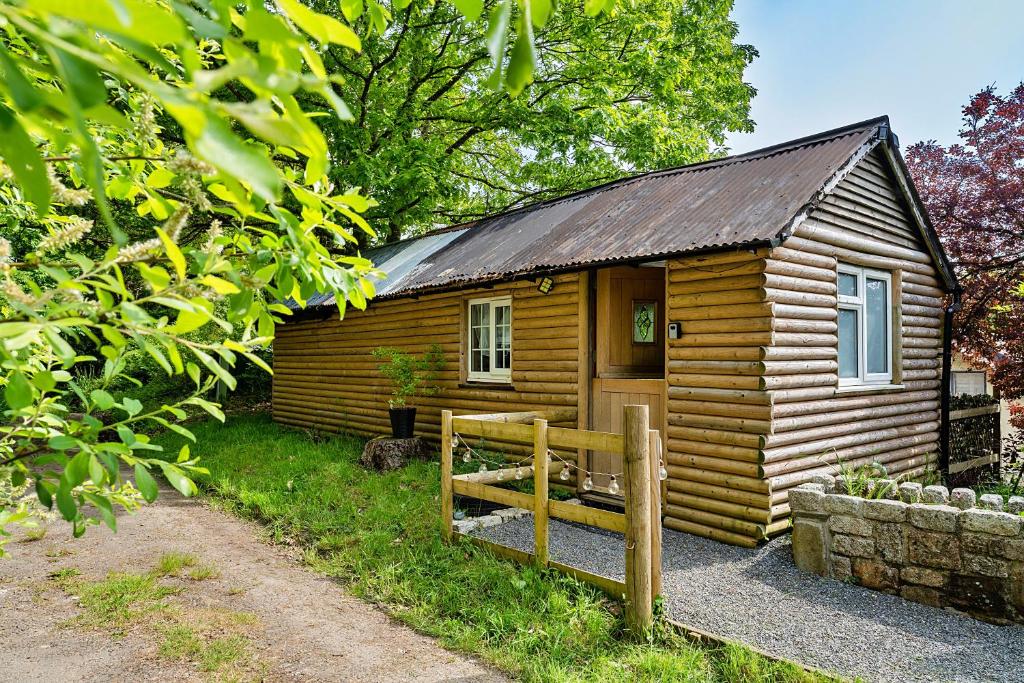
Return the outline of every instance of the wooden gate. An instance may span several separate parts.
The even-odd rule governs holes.
[[[625,600],[627,627],[635,633],[644,633],[650,628],[653,617],[653,599],[661,591],[661,519],[660,440],[658,432],[649,428],[649,413],[647,405],[628,405],[623,408],[623,433],[619,434],[548,426],[543,414],[535,412],[453,416],[451,411],[442,411],[441,504],[442,530],[445,540],[463,538],[520,562],[554,568],[594,585],[614,596]],[[571,450],[586,449],[619,454],[623,464],[624,514],[549,499],[549,477],[573,465],[555,456],[555,449]],[[619,581],[550,559],[548,527],[550,517],[566,520],[625,534],[625,581]],[[453,529],[453,497],[455,493],[532,511],[534,516],[534,551],[530,553],[497,544],[475,536],[460,534]],[[453,474],[453,447],[456,437],[475,436],[512,443],[532,444],[532,454],[510,467],[459,475]],[[534,490],[532,494],[495,486],[499,482],[510,482],[526,476],[533,476]]]

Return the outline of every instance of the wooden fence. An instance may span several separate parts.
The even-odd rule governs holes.
[[[624,599],[627,626],[633,633],[645,633],[652,624],[653,599],[661,592],[661,485],[659,471],[661,442],[659,431],[649,429],[649,414],[647,405],[624,406],[624,434],[617,434],[549,426],[544,414],[535,412],[453,416],[451,411],[442,411],[441,508],[443,534],[446,540],[463,537],[494,552],[520,561],[553,568],[597,586],[614,597]],[[620,513],[549,499],[549,478],[572,464],[550,458],[553,449],[603,451],[622,455],[625,513]],[[621,533],[625,536],[625,581],[619,581],[552,560],[549,551],[549,521],[552,517]],[[457,494],[533,511],[534,520],[534,548],[532,553],[500,545],[475,536],[460,534],[453,529],[453,498]],[[479,437],[509,443],[532,444],[533,455],[514,467],[457,475],[453,474],[453,439],[454,435]],[[534,490],[532,494],[495,486],[495,482],[514,481],[517,470],[520,477],[533,476]]]

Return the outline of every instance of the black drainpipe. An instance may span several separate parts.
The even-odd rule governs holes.
[[[957,285],[952,292],[952,303],[945,309],[943,339],[943,357],[940,404],[941,408],[940,429],[940,470],[945,478],[948,474],[950,459],[950,446],[949,442],[950,430],[951,368],[952,326],[953,314],[960,310],[962,290]]]

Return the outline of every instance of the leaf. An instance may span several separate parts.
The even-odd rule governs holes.
[[[490,14],[486,38],[486,42],[491,61],[492,73],[485,82],[488,87],[495,90],[500,89],[504,81],[504,64],[508,30],[511,13],[511,0],[500,0]]]
[[[179,280],[183,282],[186,278],[186,262],[183,254],[175,242],[169,237],[165,231],[160,228],[156,228],[155,230],[164,246],[166,253],[174,266]]]
[[[364,9],[363,0],[340,0],[340,7],[343,14],[348,21],[351,22],[356,20],[362,16]]]
[[[481,15],[484,5],[483,0],[452,0],[452,3],[460,13],[470,21],[476,21]]]
[[[65,434],[61,434],[50,438],[48,442],[48,447],[54,450],[62,451],[77,447],[79,444],[75,438]]]
[[[33,110],[44,101],[41,95],[26,78],[17,64],[2,44],[0,44],[0,77],[9,91],[15,107],[23,113]]]
[[[184,496],[190,497],[198,492],[196,485],[189,477],[184,474],[180,468],[170,463],[160,463],[164,474],[170,484]]]
[[[97,486],[102,486],[106,478],[106,471],[100,461],[95,455],[91,455],[89,459],[89,479]]]
[[[101,31],[137,38],[156,45],[179,42],[186,39],[185,27],[177,15],[168,11],[164,4],[145,0],[122,0],[98,2],[84,2],[72,0],[32,0],[32,8],[39,12],[77,21]]]
[[[0,155],[9,167],[23,192],[26,200],[34,204],[37,215],[44,216],[50,209],[50,186],[46,167],[36,146],[10,109],[0,102]]]
[[[57,506],[63,518],[67,521],[71,521],[76,518],[78,511],[77,506],[69,488],[63,483],[57,488],[56,500]]]
[[[516,40],[511,51],[506,76],[507,91],[513,96],[517,95],[528,85],[533,81],[533,76],[536,65],[536,56],[534,43],[533,26],[530,16],[530,4],[526,3],[519,15]]]
[[[158,497],[158,485],[146,467],[141,463],[136,463],[134,467],[135,479],[135,484],[147,502],[152,502]]]
[[[143,405],[139,400],[129,397],[122,398],[122,406],[125,411],[131,417],[141,412]]]
[[[33,402],[33,393],[31,385],[23,373],[19,372],[15,372],[10,377],[4,391],[5,400],[9,407],[14,410],[19,410],[28,407]]]
[[[88,470],[90,454],[85,451],[79,451],[71,460],[65,468],[64,475],[66,482],[70,488],[76,487],[83,483],[88,475]]]
[[[197,155],[228,175],[250,185],[255,193],[263,199],[269,202],[275,201],[281,192],[281,179],[277,169],[266,156],[253,147],[248,145],[232,132],[228,124],[220,119],[209,117],[206,121],[201,133],[192,141],[192,146]]]
[[[115,401],[112,395],[106,391],[101,389],[95,389],[90,392],[90,398],[99,410],[109,410],[114,406]]]
[[[209,287],[219,294],[223,295],[236,294],[241,291],[237,286],[230,282],[218,277],[211,275],[206,275],[200,281]]]
[[[333,43],[348,47],[357,52],[361,50],[361,44],[359,38],[349,27],[332,17],[318,13],[310,9],[297,0],[276,0],[278,7],[286,14],[305,32],[321,43]]]
[[[56,386],[56,380],[52,372],[43,370],[36,373],[32,378],[32,384],[42,392],[52,391]]]
[[[146,184],[149,188],[156,189],[161,189],[169,186],[175,176],[173,172],[164,167],[158,167],[153,170],[146,179]]]
[[[36,478],[35,488],[36,494],[41,504],[45,506],[48,509],[52,509],[53,503],[53,498],[49,487],[50,485],[41,478]]]

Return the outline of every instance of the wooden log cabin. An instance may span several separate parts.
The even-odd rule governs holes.
[[[788,491],[814,475],[842,464],[883,462],[893,476],[918,477],[939,459],[946,299],[956,286],[952,271],[914,189],[885,116],[747,154],[631,177],[567,196],[379,248],[368,254],[388,276],[366,311],[348,310],[342,321],[331,297],[314,300],[278,330],[274,358],[273,415],[282,424],[372,435],[388,432],[388,388],[370,352],[387,345],[418,354],[439,343],[447,360],[437,396],[417,398],[417,433],[437,439],[442,408],[458,413],[567,409],[579,428],[619,431],[623,404],[646,403],[663,438],[668,477],[664,526],[748,547],[788,527]],[[577,487],[587,473],[622,471],[605,453],[579,453]],[[590,495],[609,501],[607,477],[595,475]]]

